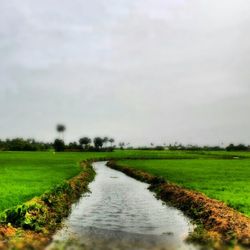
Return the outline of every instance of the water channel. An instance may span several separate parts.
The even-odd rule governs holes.
[[[97,174],[95,179],[90,185],[91,193],[84,194],[77,204],[73,205],[71,215],[64,221],[64,226],[54,237],[54,241],[48,249],[62,249],[113,250],[127,250],[131,249],[136,250],[152,250],[197,249],[197,247],[186,243],[185,240],[190,232],[193,230],[193,226],[189,220],[178,210],[168,206],[161,201],[156,199],[153,193],[148,190],[148,184],[143,183],[131,178],[120,172],[107,167],[105,162],[96,162],[93,166]]]

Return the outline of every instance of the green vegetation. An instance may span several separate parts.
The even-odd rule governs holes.
[[[0,214],[0,222],[5,224],[9,223],[13,226],[37,231],[41,231],[44,227],[48,230],[53,230],[56,228],[56,224],[69,214],[71,207],[72,203],[78,200],[81,195],[88,190],[88,184],[94,179],[95,173],[92,167],[89,163],[85,162],[82,166],[84,170],[78,175],[73,178],[68,182],[64,182],[52,188],[47,192],[38,197],[36,197],[25,203],[6,210]]]
[[[173,157],[174,153],[153,151],[135,151],[123,150],[125,151],[103,152],[98,153],[94,152],[76,153],[71,152],[67,153],[39,152],[0,152],[0,211],[22,203],[34,197],[42,194],[63,181],[71,178],[80,172],[79,162],[83,160],[97,158],[99,159],[104,158],[117,158],[136,157],[140,158],[144,157],[153,158],[158,158]],[[178,157],[192,157],[189,153],[177,153]]]
[[[92,159],[169,159],[161,161],[124,161],[122,163],[146,170],[156,175],[161,175],[170,181],[178,183],[187,187],[201,191],[211,197],[223,200],[232,206],[249,215],[250,211],[249,207],[250,203],[249,193],[250,189],[248,181],[250,172],[250,153],[244,152],[213,152],[167,151],[135,150],[117,150],[113,152],[64,152],[60,153],[48,152],[0,152],[0,211],[20,204],[42,194],[47,191],[66,180],[71,178],[79,173],[81,169],[79,165],[80,161]],[[227,158],[232,159],[238,156],[241,160],[219,160],[222,158]]]
[[[145,171],[156,176],[161,176],[171,182],[176,183],[184,187],[205,193],[208,197],[220,200],[232,207],[250,216],[250,168],[250,161],[248,158],[227,160],[222,159],[212,159],[212,156],[218,158],[218,155],[210,152],[205,154],[203,159],[171,160],[121,160],[117,162],[120,165],[134,168]],[[222,153],[218,154],[223,158],[231,156],[249,157],[249,153]]]
[[[0,206],[0,210],[2,210],[21,203],[30,199],[33,197],[41,194],[52,187],[62,182],[63,180],[68,179],[76,175],[80,172],[79,164],[71,159],[50,153],[41,153],[6,152],[2,152],[0,155],[0,197],[1,201]]]

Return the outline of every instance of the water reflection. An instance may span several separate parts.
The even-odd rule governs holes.
[[[97,174],[95,181],[91,183],[90,188],[92,193],[83,196],[77,204],[73,206],[72,212],[70,216],[65,222],[65,227],[54,236],[54,243],[50,246],[50,250],[55,248],[55,242],[59,242],[60,248],[67,249],[108,249],[106,250],[122,249],[195,249],[195,247],[185,243],[185,239],[192,230],[192,226],[188,219],[179,211],[165,205],[154,197],[153,193],[147,190],[148,185],[135,180],[127,176],[122,173],[111,169],[105,166],[105,161],[93,164]]]

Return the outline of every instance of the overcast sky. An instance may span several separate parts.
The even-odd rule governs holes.
[[[106,135],[115,137],[119,141],[124,141],[142,145],[152,143],[172,143],[176,141],[185,143],[216,144],[235,142],[250,143],[250,0],[56,0],[0,0],[0,137],[4,138],[17,136],[30,137],[51,141],[56,137],[55,126],[58,122],[67,125],[66,140],[74,140],[82,136]]]

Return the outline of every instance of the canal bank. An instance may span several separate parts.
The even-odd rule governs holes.
[[[90,161],[85,161],[81,163],[82,170],[80,174],[67,181],[66,181],[50,190],[39,197],[35,197],[31,200],[23,204],[4,211],[0,217],[0,249],[27,249],[42,250],[51,242],[53,234],[55,233],[57,229],[61,227],[62,220],[70,214],[72,205],[81,197],[83,193],[88,192],[88,184],[93,181],[95,174]]]
[[[113,169],[120,171],[131,177],[150,184],[150,190],[156,193],[157,197],[160,199],[182,211],[190,218],[192,218],[197,226],[194,232],[190,235],[189,240],[208,247],[209,245],[214,249],[249,249],[250,245],[250,223],[249,218],[237,211],[227,206],[222,202],[208,197],[201,193],[181,187],[173,183],[170,183],[163,178],[154,176],[146,172],[132,168],[132,167],[121,166],[114,161],[109,161],[108,166]]]
[[[47,249],[57,249],[72,245],[77,246],[81,249],[145,249],[164,249],[168,250],[177,249],[200,249],[184,241],[193,230],[193,226],[189,219],[183,215],[180,211],[163,203],[155,198],[152,192],[148,190],[149,185],[136,180],[118,171],[106,167],[105,162],[99,162],[92,164],[96,173],[96,178],[89,186],[91,193],[85,195],[72,207],[72,211],[69,217],[64,222],[64,226],[54,237],[54,243]]]

